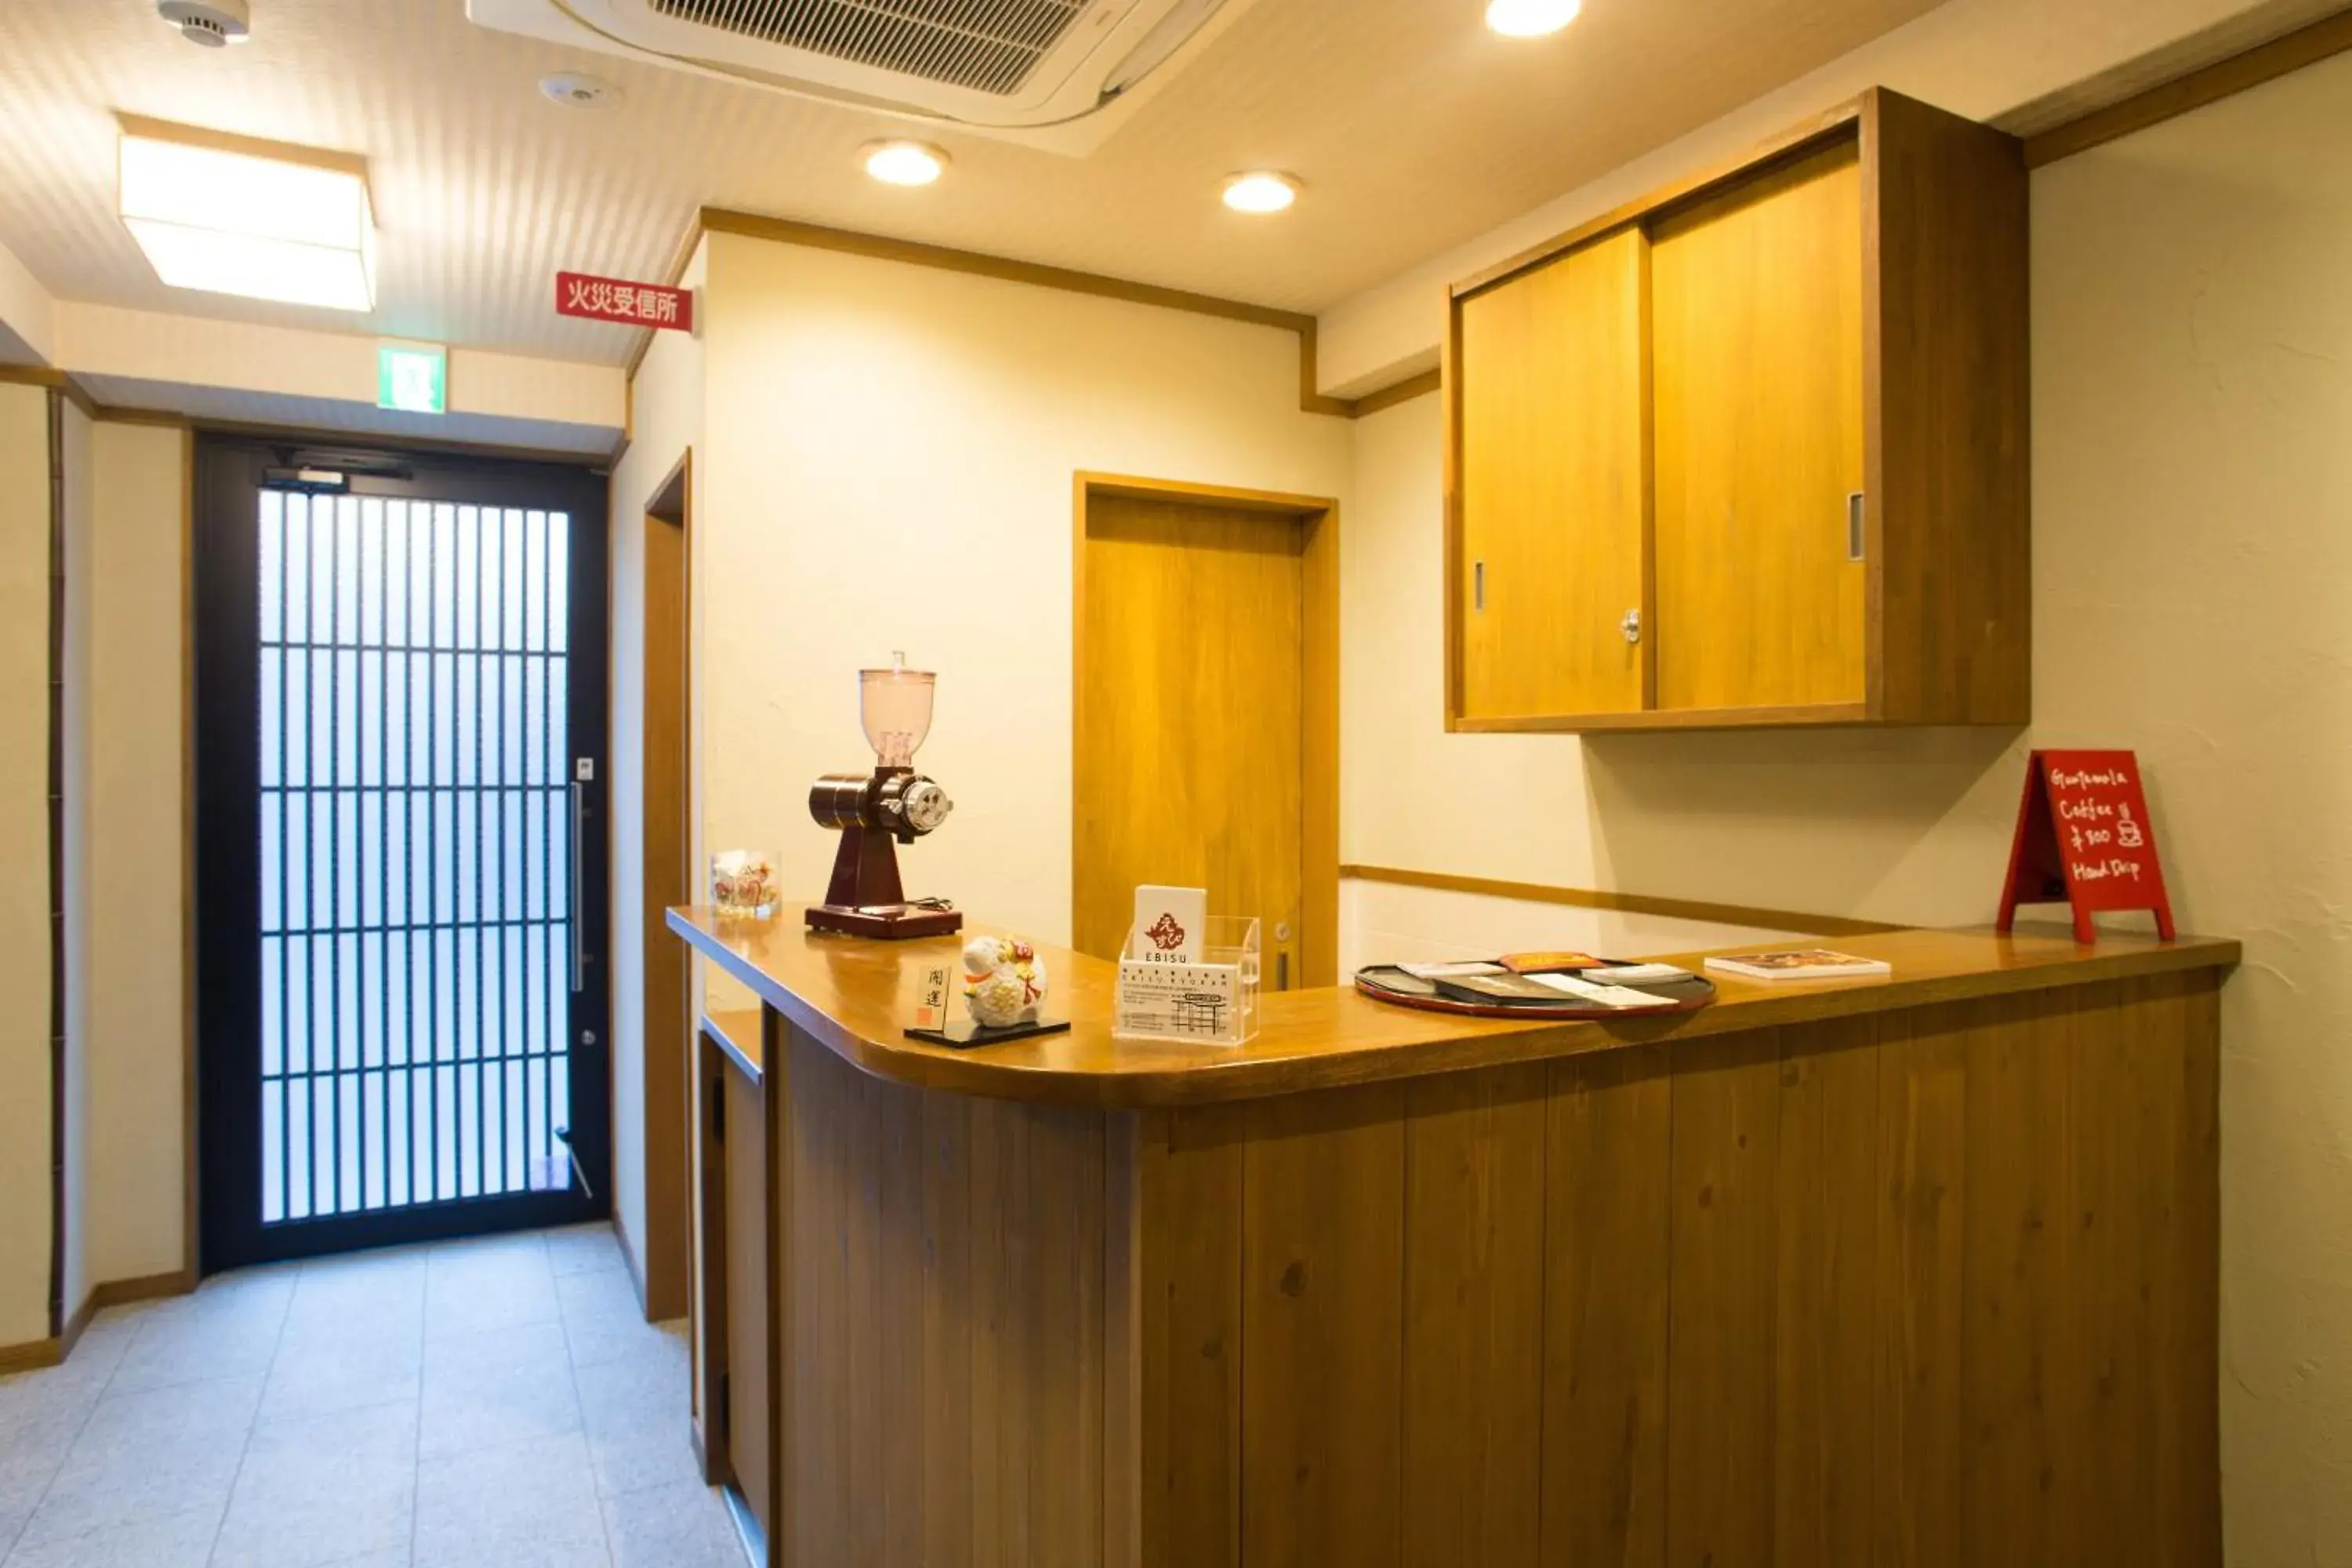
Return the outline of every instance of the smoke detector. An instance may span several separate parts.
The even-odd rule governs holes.
[[[610,107],[619,100],[619,89],[602,79],[581,72],[560,72],[542,78],[539,84],[541,92],[551,101],[568,108],[589,109]]]
[[[185,39],[205,48],[219,48],[247,40],[250,32],[248,0],[157,0],[157,12],[163,20],[175,26]]]

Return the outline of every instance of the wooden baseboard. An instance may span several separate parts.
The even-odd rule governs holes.
[[[1795,911],[1618,891],[1592,889],[1365,865],[1341,865],[1340,878],[1433,890],[1465,892],[1518,900],[1827,936],[1853,936],[1893,931],[1907,928],[1895,924]]]
[[[199,1281],[194,1269],[185,1268],[153,1275],[98,1284],[92,1288],[84,1313],[106,1308],[189,1294],[194,1291]]]
[[[65,1348],[62,1337],[42,1339],[13,1345],[0,1345],[0,1376],[43,1369],[57,1365],[64,1359]]]
[[[0,1346],[0,1375],[50,1367],[65,1363],[97,1312],[106,1308],[192,1293],[198,1281],[194,1269],[183,1269],[147,1277],[100,1283],[93,1287],[58,1336],[10,1346]]]

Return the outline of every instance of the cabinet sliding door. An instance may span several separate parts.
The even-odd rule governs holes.
[[[1486,720],[1640,710],[1646,703],[1644,534],[1647,518],[1646,378],[1643,324],[1647,239],[1630,226],[1461,303],[1459,353],[1462,375],[1459,579],[1460,712]]]
[[[1662,709],[1723,710],[1864,702],[1866,569],[1855,497],[1864,489],[1863,232],[1858,144],[1849,140],[1773,169],[1654,224],[1651,265],[1654,355],[1657,704]]]

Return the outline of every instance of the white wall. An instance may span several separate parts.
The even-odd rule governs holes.
[[[707,466],[695,560],[705,842],[774,849],[789,896],[820,896],[836,841],[807,819],[805,784],[816,773],[872,766],[857,721],[855,671],[904,648],[911,664],[940,671],[936,724],[918,764],[941,780],[958,805],[950,824],[901,856],[910,894],[944,894],[991,920],[1060,942],[1070,925],[1073,474],[1094,469],[1342,498],[1340,560],[1350,552],[1348,423],[1297,410],[1296,337],[1286,331],[1076,294],[722,235],[710,238]]]
[[[184,652],[183,430],[91,421],[69,403],[61,420],[67,557],[64,865],[68,892],[64,1296],[70,1315],[99,1283],[177,1271],[184,1262],[184,888],[182,759]],[[47,393],[38,388],[0,384],[0,862],[16,869],[0,883],[0,1347],[47,1338],[51,1238],[47,768],[48,507]]]
[[[91,926],[83,1051],[90,1081],[88,1201],[77,1211],[93,1281],[142,1279],[179,1270],[194,1258],[185,1235],[186,883],[184,860],[187,541],[185,528],[187,432],[156,426],[100,422],[92,428],[87,558],[92,587],[87,700],[96,717],[88,762],[87,819],[98,826],[87,851],[85,914]]]
[[[1797,932],[1539,902],[1351,879],[1342,883],[1340,973],[1343,977],[1370,963],[1488,957],[1509,952],[1577,950],[1616,958],[1654,956],[1795,939]]]
[[[1949,924],[1990,918],[2012,822],[2023,742],[2000,731],[1565,736],[1444,732],[1442,699],[1443,596],[1440,400],[1432,394],[1357,421],[1353,547],[1343,563],[1345,858],[1350,862],[1917,923]],[[1510,810],[1462,811],[1459,782],[1470,777]]]
[[[212,419],[283,424],[299,428],[368,431],[393,438],[442,439],[600,453],[611,450],[625,418],[625,378],[618,366],[562,362],[457,346],[447,352],[447,413],[437,416],[378,409],[378,338],[64,301],[56,306],[56,360],[105,405],[169,410]]]
[[[17,1346],[47,1337],[51,1228],[49,1026],[51,994],[47,791],[49,529],[48,394],[42,388],[0,383],[0,731],[9,742],[0,745],[0,865],[11,868],[0,880],[0,994],[9,1000],[0,1010],[0,1346]]]
[[[2248,962],[2224,994],[2224,1506],[2232,1563],[2267,1566],[2352,1561],[2352,56],[2336,59],[2036,174],[2033,191],[2038,738],[2117,737],[2147,760],[2175,897],[2190,926],[2243,938]]]
[[[1440,732],[1438,421],[1433,397],[1359,422],[1346,643],[1349,859],[1934,924],[1984,921],[1994,912],[2028,745],[2115,744],[2141,753],[2177,912],[2186,929],[2242,938],[2248,961],[2225,991],[2223,1099],[2224,1471],[2230,1562],[2246,1568],[2352,1561],[2352,57],[2344,57],[2036,174],[2032,199],[2035,723],[2030,732],[1505,737]],[[1483,774],[1535,805],[1518,824],[1450,816],[1446,781]],[[1399,703],[1411,722],[1391,730],[1370,712],[1372,699]]]
[[[704,351],[700,336],[657,333],[635,381],[635,427],[630,447],[610,479],[611,665],[607,785],[613,831],[611,930],[613,1107],[613,1179],[616,1221],[635,1247],[645,1238],[645,966],[643,849],[644,778],[644,510],[686,450],[698,448],[690,517],[701,517]],[[704,282],[704,252],[698,247],[681,282],[688,289]],[[707,308],[696,311],[705,331],[709,329]],[[642,1254],[632,1251],[632,1268],[642,1268]]]

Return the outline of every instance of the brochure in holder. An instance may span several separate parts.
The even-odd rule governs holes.
[[[1172,952],[1149,930],[1130,927],[1120,959],[1112,1032],[1116,1038],[1237,1046],[1253,1039],[1258,1029],[1260,978],[1260,922],[1256,918],[1212,916],[1205,921],[1197,943],[1187,941],[1184,952]]]

